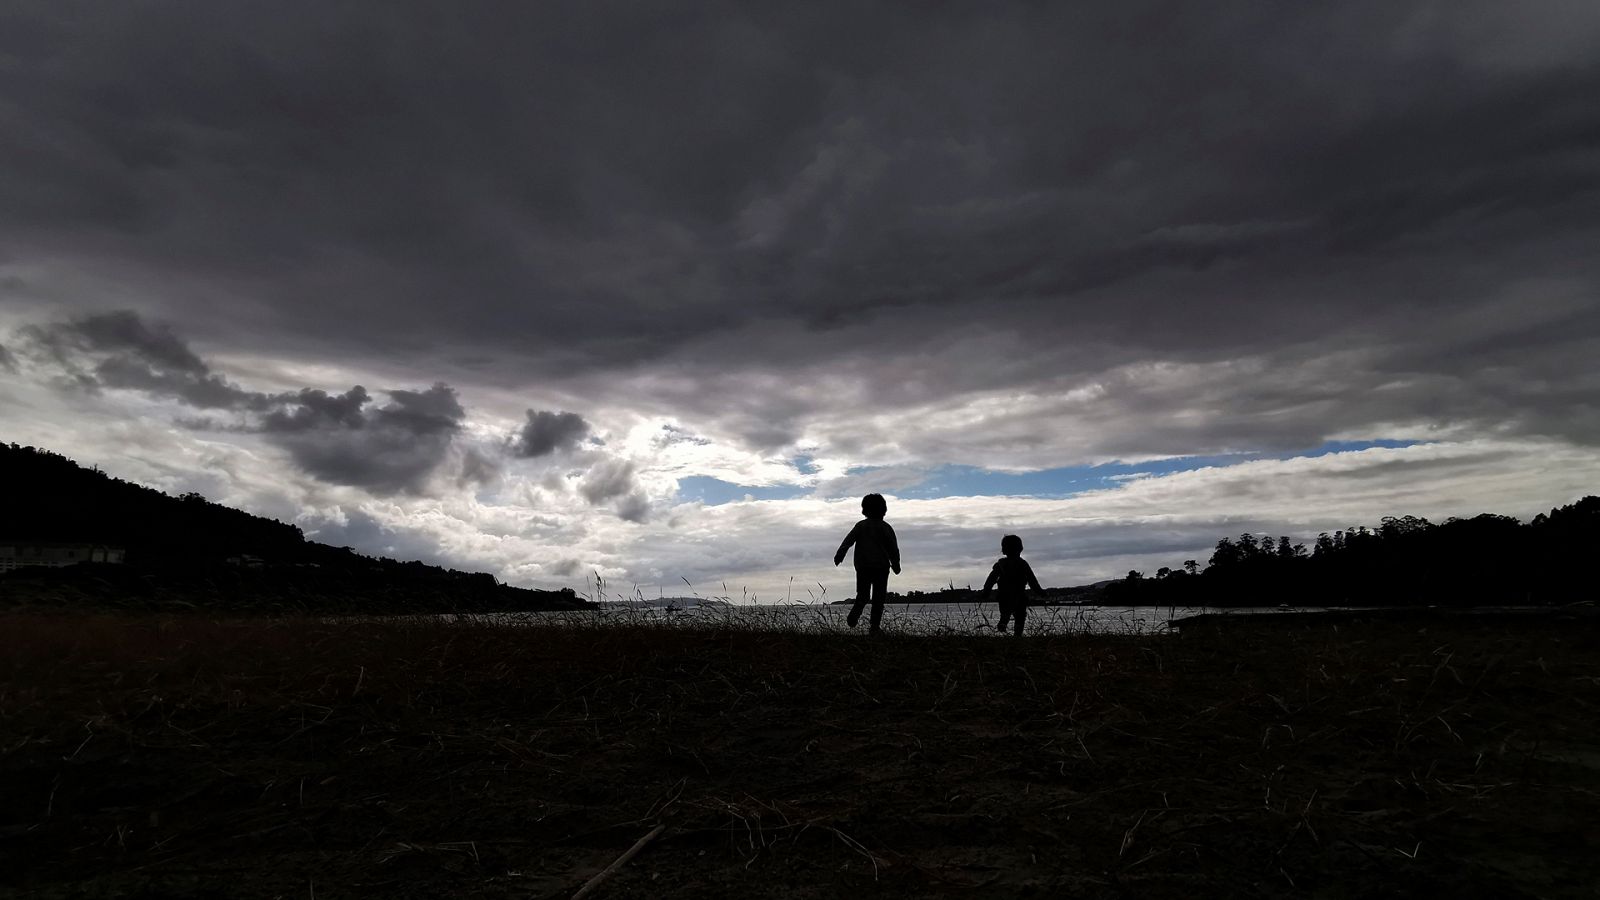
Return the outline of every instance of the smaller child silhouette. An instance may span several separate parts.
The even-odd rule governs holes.
[[[872,493],[863,497],[861,505],[864,518],[855,525],[837,550],[834,559],[835,566],[840,565],[853,543],[855,547],[854,564],[857,575],[857,592],[854,604],[846,619],[852,629],[857,625],[864,605],[871,601],[870,633],[879,634],[889,571],[900,574],[900,556],[894,530],[883,520],[887,510],[886,500],[880,494]]]
[[[1015,635],[1019,636],[1023,633],[1027,604],[1025,588],[1031,587],[1036,593],[1042,590],[1030,566],[1020,555],[1023,549],[1022,541],[1017,535],[1005,535],[1001,543],[1002,556],[994,565],[984,585],[980,602],[987,599],[990,590],[998,584],[998,598],[1000,614],[997,630],[1004,633],[1009,619],[1015,617]]]

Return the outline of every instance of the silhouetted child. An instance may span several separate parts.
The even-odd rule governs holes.
[[[1009,619],[1015,617],[1015,635],[1019,636],[1023,633],[1027,604],[1025,588],[1031,587],[1036,593],[1042,590],[1030,566],[1020,555],[1023,549],[1022,541],[1017,535],[1005,535],[1001,542],[1002,557],[995,563],[982,591],[982,599],[986,600],[990,590],[998,584],[998,598],[1000,614],[997,630],[1004,633]]]
[[[870,633],[879,634],[889,571],[900,574],[900,556],[894,529],[883,520],[887,510],[886,501],[879,493],[865,495],[861,504],[864,518],[855,525],[840,546],[834,558],[835,566],[840,565],[851,546],[855,545],[854,564],[857,575],[857,592],[854,604],[847,618],[848,625],[853,628],[857,625],[864,605],[871,601]]]

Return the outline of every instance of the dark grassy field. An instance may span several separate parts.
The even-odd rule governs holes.
[[[14,614],[0,618],[0,895],[38,897],[566,897],[659,825],[657,836],[589,896],[1319,896],[1597,897],[1600,883],[1600,635],[1593,625],[1388,625],[1230,629],[1158,638],[1072,636],[1010,640],[605,627],[576,629],[106,617]]]

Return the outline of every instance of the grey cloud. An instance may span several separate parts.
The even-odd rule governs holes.
[[[433,473],[446,459],[465,414],[452,388],[442,383],[424,391],[388,390],[390,402],[368,408],[369,397],[359,385],[343,395],[331,397],[319,391],[302,392],[300,408],[289,414],[276,413],[263,421],[261,431],[287,450],[301,468],[323,481],[360,487],[379,494],[424,492]]]
[[[441,382],[424,391],[392,390],[387,391],[393,402],[372,412],[372,421],[379,426],[399,428],[417,435],[450,434],[457,432],[466,413],[452,388]]]
[[[287,408],[274,410],[263,417],[257,429],[266,433],[295,433],[330,427],[359,428],[365,424],[363,407],[372,399],[364,387],[358,385],[343,394],[333,395],[318,389],[303,389],[292,397],[292,403]]]
[[[201,409],[262,409],[272,401],[266,395],[243,390],[214,372],[165,324],[151,324],[133,311],[123,310],[83,315],[61,321],[23,326],[18,333],[32,356],[48,360],[73,384],[92,391],[103,387],[129,389],[178,400]]]
[[[349,547],[365,553],[391,556],[393,531],[379,523],[375,518],[359,510],[347,512],[340,510],[340,516],[326,515],[302,520],[301,524],[312,539],[336,547]]]
[[[538,457],[548,455],[558,450],[571,449],[590,431],[590,425],[577,413],[528,410],[526,423],[516,436],[512,445],[512,452],[519,457]]]
[[[617,515],[625,520],[638,523],[646,520],[651,512],[648,497],[636,482],[636,465],[632,461],[609,457],[594,464],[578,485],[578,492],[589,504],[597,506],[615,499]]]
[[[500,477],[503,471],[501,456],[478,447],[469,446],[462,448],[460,465],[457,477],[458,486],[480,485],[491,483]]]
[[[635,467],[631,461],[614,458],[607,458],[594,465],[579,484],[579,492],[590,504],[598,504],[631,491],[634,485]]]
[[[859,472],[851,472],[841,477],[820,482],[812,492],[814,496],[822,498],[854,497],[876,492],[893,494],[898,491],[918,485],[927,480],[929,473],[925,468],[906,466],[892,466]]]
[[[100,361],[93,369],[94,380],[105,387],[137,390],[156,395],[172,397],[201,409],[260,409],[272,401],[265,396],[241,390],[219,375],[202,370],[167,369],[127,356],[115,356]]]
[[[1301,221],[1300,247],[1356,236],[1381,243],[1460,211],[1520,196],[1526,204],[1557,205],[1596,176],[1566,154],[1587,146],[1595,72],[1572,67],[1585,40],[1545,66],[1486,70],[1471,42],[1420,44],[1405,55],[1388,49],[1422,7],[1370,5],[1336,16],[1251,8],[1174,12],[1158,35],[1098,12],[997,5],[982,16],[857,11],[843,35],[826,4],[807,15],[683,14],[667,29],[655,13],[597,9],[579,16],[467,5],[446,29],[419,6],[396,5],[383,26],[313,4],[293,30],[264,12],[154,5],[130,22],[109,11],[76,23],[13,22],[35,36],[18,51],[41,64],[86,45],[18,110],[32,137],[69,139],[77,153],[51,160],[14,146],[38,188],[77,202],[19,208],[62,228],[62,209],[122,226],[127,241],[176,253],[223,273],[252,265],[240,244],[252,239],[305,260],[321,245],[341,246],[421,278],[372,330],[406,331],[423,321],[483,340],[664,349],[675,337],[760,314],[845,315],[864,306],[964,302],[979,287],[1006,294],[1080,290],[1153,269],[1278,252],[1284,238],[1239,223]],[[275,298],[310,323],[358,312],[399,285],[383,284],[372,295]],[[508,329],[490,313],[518,316],[526,282],[552,289],[536,316],[562,328]],[[452,277],[480,299],[466,307],[419,302]],[[208,234],[184,228],[182,214],[224,208],[236,214]],[[617,37],[598,53],[571,50],[595,32]],[[741,309],[754,287],[770,293],[764,309]],[[1482,18],[1492,6],[1463,5],[1459,19]],[[1332,59],[1345,62],[1338,79],[1316,77]],[[609,314],[587,317],[584,300],[603,300]],[[1151,244],[1165,228],[1188,239]],[[1595,24],[1584,16],[1570,27],[1592,35]],[[271,190],[279,203],[247,206]]]
[[[675,425],[668,424],[662,426],[661,431],[652,440],[652,444],[657,447],[665,447],[684,444],[702,446],[712,443],[710,440]]]
[[[1485,466],[1511,466],[1519,455],[1514,450],[1498,450],[1455,459],[1445,458],[1429,460],[1393,460],[1331,473],[1326,478],[1356,481],[1368,481],[1391,479],[1400,474],[1413,478],[1426,477],[1429,470],[1448,470],[1461,467],[1464,459],[1473,464]]]
[[[565,578],[574,576],[580,571],[581,565],[578,560],[570,558],[564,558],[551,563],[546,567],[546,571],[552,576]]]
[[[0,345],[0,370],[14,373],[20,370],[14,356],[4,345]]]
[[[247,6],[27,7],[0,21],[16,63],[0,73],[0,234],[17,257],[94,273],[213,344],[238,346],[237,310],[251,310],[251,349],[387,363],[402,354],[450,379],[517,389],[530,380],[672,409],[696,428],[767,450],[791,445],[840,401],[803,388],[803,373],[848,370],[876,389],[853,399],[862,415],[964,390],[1038,390],[1144,360],[1205,362],[1284,351],[1315,357],[1364,341],[1385,347],[1372,370],[1427,361],[1421,375],[1462,384],[1448,409],[1419,389],[1372,401],[1365,374],[1334,374],[1311,413],[1280,415],[1287,441],[1426,415],[1593,442],[1593,419],[1533,367],[1593,331],[1534,334],[1485,400],[1477,392],[1491,350],[1411,325],[1467,321],[1525,278],[1562,276],[1591,295],[1600,288],[1600,169],[1594,162],[1600,115],[1600,14],[1582,3],[1358,2],[1311,10],[1233,1],[1207,7],[1001,4],[927,11],[824,3],[788,8],[707,7],[685,12],[593,3],[577,10],[464,3],[443,19],[424,3],[390,3],[381,19],[331,4]],[[86,379],[182,394],[196,405],[242,402],[155,334],[111,329],[120,363]],[[1128,429],[1117,452],[1167,452],[1172,434],[1152,426],[1148,439]],[[1216,443],[1255,440],[1216,421]]]
[[[424,492],[431,476],[449,456],[466,414],[453,388],[441,382],[424,391],[387,389],[388,403],[373,405],[373,396],[360,384],[339,395],[315,389],[272,394],[243,390],[217,373],[165,324],[150,324],[134,312],[120,311],[25,327],[20,333],[35,355],[48,359],[83,390],[124,389],[178,401],[198,409],[226,411],[244,416],[241,424],[229,425],[204,418],[185,421],[190,426],[258,433],[287,451],[300,468],[323,481],[360,487],[379,494]],[[463,456],[461,477],[471,481],[488,473],[482,462]]]
[[[75,338],[87,349],[114,352],[124,352],[167,370],[205,375],[209,369],[195,353],[165,325],[149,325],[133,311],[123,310],[78,318],[56,333]]]
[[[36,350],[64,364],[83,354],[115,354],[147,362],[153,366],[175,371],[207,374],[207,367],[165,324],[150,325],[136,312],[129,309],[83,315],[43,325],[27,325],[19,333]]]
[[[648,519],[651,512],[649,498],[641,491],[635,490],[622,498],[617,505],[617,513],[620,518],[635,523],[643,523]]]

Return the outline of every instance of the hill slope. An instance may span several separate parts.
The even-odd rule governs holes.
[[[178,606],[222,610],[284,610],[322,612],[415,613],[575,609],[588,605],[569,591],[536,591],[498,584],[493,576],[369,556],[307,540],[299,527],[210,502],[195,493],[177,497],[83,467],[67,457],[41,449],[0,443],[0,474],[10,494],[0,509],[0,542],[79,542],[108,544],[126,549],[124,565],[83,565],[59,569],[24,569],[0,577],[0,604],[94,605],[120,607]]]

